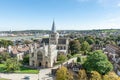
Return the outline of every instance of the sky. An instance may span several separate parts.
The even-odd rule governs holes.
[[[102,29],[120,29],[120,0],[0,0],[0,31],[19,30],[51,30],[51,28],[53,20],[55,21],[55,23],[57,30],[83,30]]]

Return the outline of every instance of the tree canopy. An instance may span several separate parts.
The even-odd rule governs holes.
[[[90,51],[90,46],[88,42],[86,41],[84,41],[81,45],[81,50],[82,52],[83,50],[84,54],[89,51]]]
[[[9,45],[13,45],[13,42],[9,40],[2,40],[4,39],[0,40],[0,47],[8,47]]]
[[[67,58],[67,56],[63,54],[59,54],[61,55],[58,55],[57,60],[62,62],[66,60]]]
[[[73,78],[72,74],[68,71],[66,67],[63,66],[57,70],[56,76],[56,80],[73,80]]]
[[[11,58],[9,54],[10,53],[4,52],[0,54],[0,63],[4,62],[9,58]]]
[[[87,75],[85,70],[84,69],[80,69],[82,70],[79,70],[78,75],[78,79],[81,80],[87,80]]]
[[[6,72],[14,72],[15,70],[19,70],[20,69],[20,65],[19,60],[18,62],[16,58],[9,58],[11,59],[7,59],[5,63],[5,68]]]
[[[90,80],[102,80],[102,78],[100,74],[96,71],[92,71],[91,74]]]
[[[29,65],[29,54],[25,54],[23,57],[23,59],[22,63],[26,65]]]
[[[108,74],[104,75],[103,76],[103,80],[120,80],[120,77],[118,76],[113,72],[109,72]]]
[[[69,49],[72,54],[74,54],[79,53],[80,49],[80,42],[77,40],[72,40],[74,41],[70,41],[69,45]]]
[[[112,70],[113,69],[113,65],[108,61],[107,57],[102,51],[98,50],[96,51],[95,51],[89,55],[88,56],[86,61],[83,65],[84,67],[88,72],[95,71],[99,72],[101,74],[105,74]]]

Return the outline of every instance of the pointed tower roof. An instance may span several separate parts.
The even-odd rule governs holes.
[[[56,31],[55,23],[53,19],[52,30],[52,32],[55,33]]]

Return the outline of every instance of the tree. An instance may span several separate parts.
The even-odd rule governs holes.
[[[120,80],[120,78],[113,72],[109,72],[108,74],[104,75],[103,76],[103,80]]]
[[[5,52],[4,52],[0,54],[0,63],[4,62],[5,61],[9,58],[10,58],[10,57],[9,53]]]
[[[62,54],[60,54],[59,56],[58,54],[57,60],[62,62],[66,60],[67,59],[66,55]]]
[[[3,60],[2,59],[2,55],[0,55],[0,62],[1,64]]]
[[[20,64],[17,60],[16,58],[9,58],[11,59],[7,59],[7,61],[3,64],[5,64],[5,68],[6,72],[14,72],[15,70],[19,70],[20,68]]]
[[[69,59],[73,57],[72,56],[71,54],[67,54],[67,58]]]
[[[74,80],[72,71],[70,71],[68,70],[67,76],[67,80]]]
[[[78,75],[78,80],[87,80],[87,75],[85,70],[84,69],[80,69],[82,70],[79,70]]]
[[[90,45],[94,44],[94,40],[90,38],[88,38],[87,41]]]
[[[57,70],[56,75],[56,80],[73,80],[73,78],[71,74],[69,72],[66,67],[63,66]]]
[[[77,40],[72,40],[74,41],[70,41],[69,45],[69,49],[72,54],[76,54],[79,53],[80,49],[80,42]]]
[[[0,40],[0,47],[8,47],[9,45],[13,45],[13,42],[9,40]]]
[[[85,37],[81,37],[77,39],[80,41],[78,42],[83,43],[85,41],[84,38]]]
[[[100,40],[98,39],[96,39],[95,42],[95,44],[99,45],[100,44]]]
[[[83,50],[84,54],[89,51],[90,51],[90,46],[88,42],[86,41],[84,41],[81,45],[81,50],[82,52]]]
[[[102,80],[101,75],[96,71],[92,71],[91,74],[90,80]]]
[[[25,54],[23,58],[23,59],[22,63],[25,64],[29,65],[29,54]]]
[[[81,57],[79,57],[81,56],[77,57],[77,62],[81,62]]]
[[[102,51],[98,50],[99,51],[94,51],[92,54],[88,55],[87,59],[83,65],[84,67],[88,72],[95,71],[99,72],[101,74],[105,74],[112,70],[113,70],[113,65],[108,61],[107,57]]]
[[[31,41],[30,40],[26,40],[25,39],[24,44],[28,44],[27,45],[31,43]]]

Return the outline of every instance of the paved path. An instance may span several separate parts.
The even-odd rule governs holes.
[[[26,79],[22,79],[26,76],[30,76],[30,80],[38,80],[39,77],[39,80],[54,80],[52,76],[50,76],[51,70],[51,69],[55,69],[59,67],[60,66],[62,65],[58,65],[52,68],[42,69],[41,69],[39,74],[18,74],[12,73],[14,74],[8,74],[0,73],[0,77],[5,78],[7,78],[13,80],[24,80]],[[72,61],[77,59],[78,58],[73,58],[63,63],[64,64],[66,64],[68,61],[68,63],[72,62]]]
[[[38,79],[35,79],[39,77],[35,74],[6,74],[0,73],[0,77],[5,78],[12,80],[24,80],[26,79],[22,79],[26,76],[30,76],[30,80],[36,80]]]

